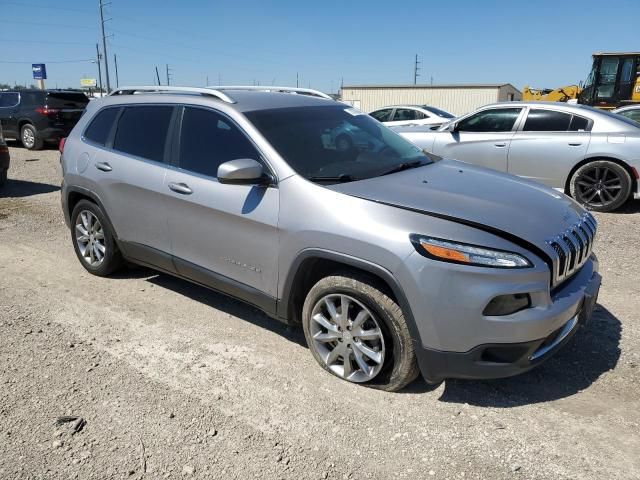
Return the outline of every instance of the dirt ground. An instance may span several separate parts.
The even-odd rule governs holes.
[[[0,479],[110,479],[114,478],[315,479],[405,478],[450,479],[640,479],[640,201],[632,202],[621,213],[597,215],[600,225],[596,249],[604,279],[596,315],[587,328],[581,330],[567,347],[540,368],[522,376],[496,381],[449,381],[431,388],[420,379],[398,394],[380,392],[342,382],[321,370],[307,350],[302,332],[284,326],[244,304],[177,279],[145,269],[132,270],[104,280],[87,274],[75,257],[60,208],[58,151],[33,152],[11,147],[12,164],[8,183],[0,195]],[[55,425],[62,415],[81,416],[87,424],[75,434],[71,424]]]

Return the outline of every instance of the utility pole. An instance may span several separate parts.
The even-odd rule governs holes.
[[[157,65],[155,68],[156,74],[158,85],[159,86],[161,85],[158,69]]]
[[[170,84],[170,77],[171,77],[169,65],[167,63],[166,66],[166,76],[167,86],[171,85]]]
[[[416,53],[415,57],[414,70],[414,85],[418,84],[417,83],[417,79],[420,75],[418,72],[420,69],[418,65],[422,62],[419,62],[418,60],[418,56]]]
[[[100,52],[99,49],[98,43],[96,43],[96,49],[97,55],[96,62],[98,67],[99,79],[100,95],[102,98],[103,92],[102,76],[101,69],[101,59],[102,57]]]
[[[116,74],[116,87],[120,87],[119,86],[118,70],[117,59],[116,55],[114,52],[115,76]]]
[[[206,79],[206,81],[205,86],[209,86],[209,78],[207,74]]]
[[[296,88],[300,87],[299,86],[299,75],[297,71],[296,73]]]
[[[108,64],[108,58],[106,46],[106,38],[104,26],[105,22],[104,18],[103,7],[111,3],[103,3],[103,0],[99,0],[100,19],[102,35],[103,50],[105,65],[106,85],[107,89],[107,93],[111,93],[110,82]],[[109,21],[110,19],[105,20]]]

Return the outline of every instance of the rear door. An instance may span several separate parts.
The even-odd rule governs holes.
[[[163,187],[165,177],[168,139],[175,108],[171,105],[138,105],[123,107],[109,107],[99,112],[85,131],[83,137],[84,141],[93,147],[88,153],[86,167],[81,155],[78,164],[78,169],[86,168],[86,174],[95,184],[94,189],[103,203],[119,237],[124,244],[125,253],[133,258],[172,271],[166,213],[165,191]]]
[[[433,149],[433,153],[444,158],[456,159],[480,166],[506,172],[508,151],[518,120],[522,113],[524,107],[506,107],[482,110],[462,119],[457,123],[456,131],[451,132],[447,131],[437,132]]]
[[[423,120],[428,117],[424,113],[414,109],[408,108],[403,108],[397,107],[390,121],[386,122],[387,125],[392,126],[407,125],[416,124],[418,120]]]
[[[511,142],[508,154],[508,172],[513,174],[537,181],[551,187],[564,189],[566,179],[573,166],[579,162],[585,157],[590,141],[590,122],[587,118],[547,108],[531,108],[520,131],[516,132]]]
[[[218,166],[227,161],[243,158],[250,158],[266,164],[258,149],[232,119],[222,113],[208,108],[186,106],[183,110],[178,144],[175,149],[177,166],[169,170],[164,187],[167,195],[167,213],[174,260],[179,273],[237,297],[237,288],[250,296],[239,295],[251,301],[251,294],[263,299],[262,292],[275,299],[277,284],[279,189],[273,186],[221,184],[217,179]],[[272,306],[261,304],[259,299],[254,301],[258,306],[268,309]]]

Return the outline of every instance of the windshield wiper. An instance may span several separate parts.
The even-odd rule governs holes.
[[[315,176],[307,177],[307,179],[311,181],[330,182],[342,183],[347,182],[355,181],[358,179],[352,175],[346,174],[341,174],[337,176]]]
[[[407,162],[401,163],[386,171],[382,172],[379,176],[382,176],[391,174],[418,167],[429,164],[430,163],[423,160],[416,160],[418,161]]]

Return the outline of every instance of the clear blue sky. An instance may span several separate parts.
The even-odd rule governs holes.
[[[120,84],[152,84],[157,64],[165,83],[164,66],[168,63],[173,72],[173,84],[204,85],[208,76],[210,84],[217,84],[219,75],[223,84],[262,84],[295,85],[297,71],[302,85],[324,90],[337,89],[343,77],[345,84],[412,83],[414,54],[422,61],[419,81],[439,83],[511,83],[520,88],[525,85],[551,87],[580,82],[588,75],[593,51],[640,51],[638,32],[640,0],[560,2],[554,1],[514,1],[341,0],[310,1],[266,0],[205,1],[201,0],[113,0],[107,9],[109,41],[107,45],[113,80],[113,54],[117,53]],[[0,83],[32,83],[30,63],[47,62],[48,87],[78,86],[80,77],[97,77],[96,66],[86,61],[95,57],[95,44],[99,38],[98,0],[0,0]],[[81,60],[74,63],[52,63]]]

